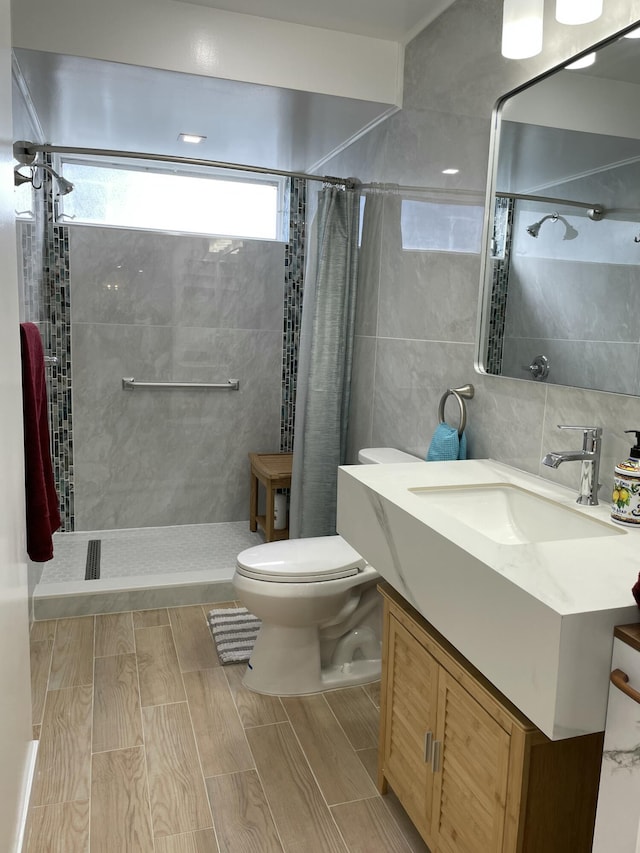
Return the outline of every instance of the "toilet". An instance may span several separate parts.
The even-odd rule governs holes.
[[[380,676],[381,620],[380,598],[376,588],[380,575],[340,535],[270,542],[246,549],[238,555],[233,581],[236,596],[242,604],[262,622],[243,681],[244,685],[255,692],[274,695],[297,695],[362,684],[377,680]],[[416,463],[419,458],[392,448],[367,448],[359,452],[358,461],[363,464]]]

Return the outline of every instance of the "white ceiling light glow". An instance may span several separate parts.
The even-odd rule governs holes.
[[[624,38],[635,39],[636,39],[640,38],[640,27],[637,28],[632,30],[624,35]]]
[[[459,173],[459,169],[455,168],[447,168],[442,171],[443,174],[454,175],[452,174],[457,174]]]
[[[591,22],[596,20],[601,16],[603,9],[603,0],[556,0],[556,20],[560,23],[570,25],[577,25]]]
[[[180,133],[178,136],[178,140],[187,143],[195,144],[200,143],[206,139],[206,136],[199,135],[186,133]]]
[[[504,0],[503,10],[502,55],[510,59],[521,59],[533,57],[542,51],[544,0]]]

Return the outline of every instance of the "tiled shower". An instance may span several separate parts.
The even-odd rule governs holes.
[[[240,239],[219,251],[220,239],[108,228],[70,227],[70,270],[73,383],[75,530],[90,530],[238,521],[247,518],[248,452],[278,449],[280,429],[284,244]],[[224,390],[141,389],[122,390],[123,376],[145,381],[224,383],[231,377],[240,381],[240,392]]]
[[[143,576],[152,585],[154,553],[158,559],[158,573],[206,570],[209,551],[212,567],[223,561],[229,578],[235,564],[226,551],[248,547],[257,535],[248,532],[248,452],[291,450],[304,262],[306,182],[293,179],[288,243],[160,233],[142,230],[53,224],[51,195],[35,192],[36,220],[19,222],[25,319],[39,323],[46,352],[58,360],[48,368],[53,460],[66,533],[56,535],[56,557],[45,569],[41,584],[84,578],[84,550],[91,539],[102,540],[106,576],[114,576],[113,559],[122,565],[114,573]],[[123,377],[154,381],[224,383],[231,378],[239,380],[240,390],[122,389]]]

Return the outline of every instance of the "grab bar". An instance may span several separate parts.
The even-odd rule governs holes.
[[[208,383],[186,382],[167,382],[142,381],[131,378],[122,378],[122,389],[132,391],[136,388],[179,389],[220,389],[234,391],[239,390],[240,385],[239,380],[234,379],[230,379],[225,383]]]

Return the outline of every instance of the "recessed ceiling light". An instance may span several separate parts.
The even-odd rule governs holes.
[[[185,133],[180,133],[178,136],[178,140],[187,143],[197,144],[205,140],[207,136]]]
[[[585,68],[595,63],[596,59],[596,53],[592,52],[573,62],[566,65],[565,68],[571,70],[575,70]]]
[[[459,173],[459,169],[455,168],[447,168],[442,171],[443,174],[454,175],[452,174],[457,174]]]

